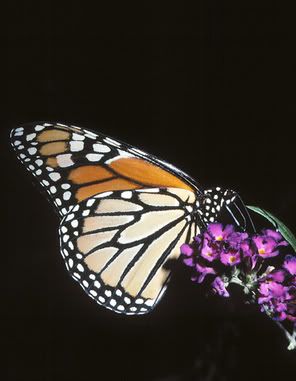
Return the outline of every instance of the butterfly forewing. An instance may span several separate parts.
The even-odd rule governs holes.
[[[96,194],[112,190],[130,190],[151,187],[175,187],[199,192],[193,180],[186,174],[174,167],[133,147],[110,138],[75,126],[69,126],[61,124],[41,123],[28,125],[14,129],[11,134],[11,140],[18,157],[46,190],[61,216],[65,215],[74,205]]]
[[[175,188],[154,188],[137,190],[118,191],[103,193],[82,202],[73,208],[64,218],[60,227],[61,251],[66,263],[67,268],[87,293],[99,303],[110,309],[120,313],[131,314],[141,314],[149,312],[159,300],[165,289],[170,273],[165,267],[167,261],[176,258],[180,255],[180,245],[200,231],[195,222],[192,213],[195,201],[195,195],[191,191]]]

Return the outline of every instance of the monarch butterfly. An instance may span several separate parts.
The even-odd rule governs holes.
[[[11,131],[11,142],[20,160],[46,190],[61,219],[59,229],[60,249],[68,271],[90,297],[105,307],[119,313],[130,314],[142,314],[150,312],[162,297],[170,277],[170,272],[166,267],[167,261],[179,257],[181,244],[189,240],[210,222],[214,222],[225,212],[240,229],[253,229],[252,221],[238,194],[231,190],[218,188],[204,190],[188,175],[168,163],[129,145],[100,134],[71,125],[44,122],[28,124]]]

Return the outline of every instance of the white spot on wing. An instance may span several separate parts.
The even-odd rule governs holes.
[[[149,188],[151,189],[147,189],[141,190],[142,189],[136,190],[136,192],[151,193],[159,193],[159,188]]]
[[[121,193],[121,197],[125,199],[130,199],[132,196],[132,192],[130,191],[125,191]]]
[[[81,141],[85,139],[86,138],[82,135],[75,133],[73,133],[72,136],[73,140],[76,140]]]
[[[49,174],[49,177],[54,181],[56,181],[60,179],[61,177],[61,175],[60,174],[56,172],[53,172]]]
[[[66,233],[68,229],[64,226],[61,227],[61,232],[64,233]]]
[[[29,141],[33,140],[36,136],[36,133],[32,133],[28,135],[27,134],[26,140]]]
[[[63,199],[67,201],[68,200],[71,198],[71,192],[67,191],[68,192],[64,192],[63,197]]]
[[[95,200],[93,199],[91,199],[87,201],[86,206],[89,207],[90,207],[94,204]]]
[[[78,220],[73,220],[71,223],[72,227],[74,228],[78,227]]]
[[[80,272],[84,272],[84,267],[79,263],[77,266],[77,268]]]
[[[63,168],[68,167],[73,165],[75,163],[72,160],[72,155],[70,154],[61,154],[63,155],[59,155],[56,157],[58,165]]]
[[[84,147],[84,142],[80,141],[71,141],[70,144],[70,149],[73,153],[74,152],[82,151]]]
[[[103,156],[104,155],[98,154],[87,154],[86,157],[89,161],[93,162],[100,161]]]
[[[34,147],[30,147],[28,150],[28,152],[30,155],[34,155],[37,151],[38,150]]]
[[[109,147],[106,145],[100,143],[97,143],[93,144],[93,149],[95,152],[106,153],[111,151],[110,147]]]
[[[111,191],[107,192],[103,192],[99,194],[98,194],[95,196],[93,197],[98,198],[103,198],[108,196],[112,194],[114,192],[109,192]]]
[[[126,304],[130,304],[131,303],[131,299],[127,297],[124,297],[124,301]]]

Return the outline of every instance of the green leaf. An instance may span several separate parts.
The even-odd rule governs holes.
[[[289,244],[293,247],[294,251],[296,251],[296,238],[295,236],[287,226],[271,213],[261,208],[253,206],[246,206],[251,210],[261,215],[271,222],[278,230]]]

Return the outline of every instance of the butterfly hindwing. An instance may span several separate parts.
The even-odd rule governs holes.
[[[193,180],[187,175],[173,166],[124,143],[119,142],[104,135],[95,133],[79,127],[65,125],[57,123],[40,123],[27,125],[14,129],[11,134],[11,140],[18,157],[46,190],[61,216],[65,215],[74,205],[96,194],[111,190],[120,190],[137,189],[158,186],[165,186],[178,187],[199,192]]]
[[[81,285],[88,295],[104,306],[119,313],[132,314],[141,314],[149,312],[159,300],[165,289],[169,276],[169,270],[164,267],[167,261],[178,257],[180,253],[180,246],[199,231],[192,215],[195,199],[194,193],[190,191],[176,188],[153,188],[147,189],[107,192],[99,194],[82,202],[74,207],[62,220],[60,228],[61,254],[64,258],[67,268],[75,280]]]

